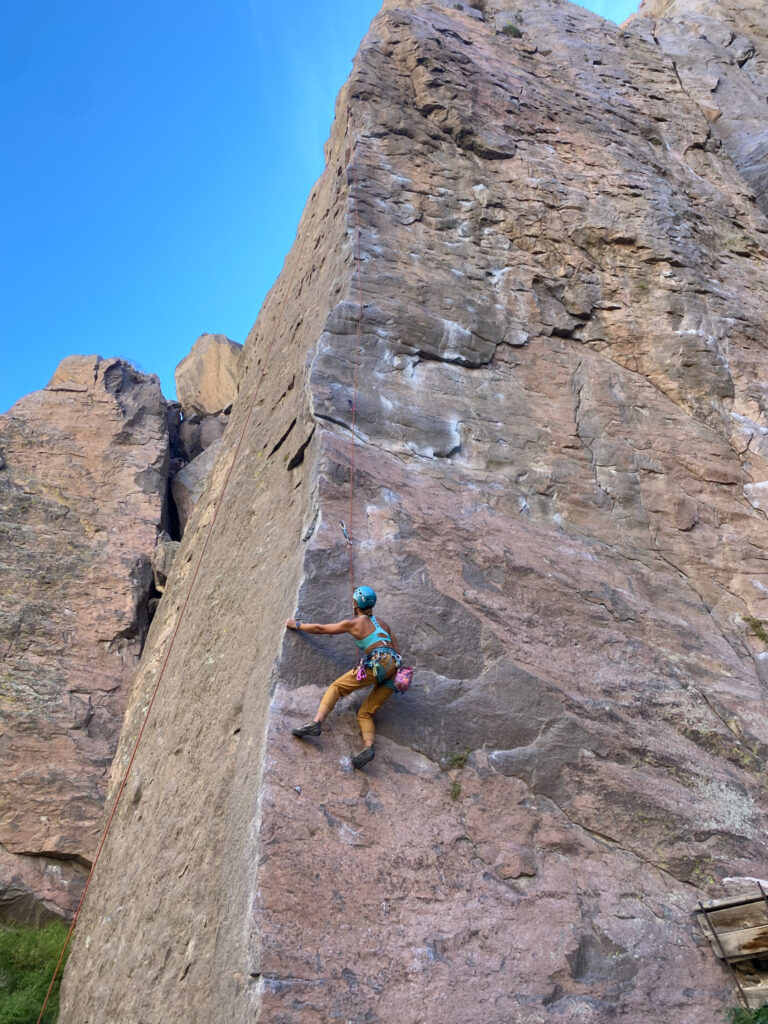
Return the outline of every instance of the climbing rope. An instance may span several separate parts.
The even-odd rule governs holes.
[[[348,524],[344,530],[348,543],[349,561],[350,591],[351,595],[355,590],[352,540],[353,532],[354,460],[356,440],[356,407],[358,388],[359,360],[362,335],[362,316],[363,310],[361,272],[360,237],[360,227],[358,201],[358,180],[356,166],[356,139],[351,142],[352,167],[353,173],[353,195],[355,215],[355,250],[358,296],[358,312],[355,354],[355,358],[350,445],[350,472]],[[351,139],[351,108],[348,106],[348,135]]]
[[[181,608],[162,666],[145,713],[143,721],[95,856],[88,874],[82,895],[76,910],[41,1009],[37,1024],[41,1023],[78,919],[132,767],[172,652],[212,534],[229,485],[230,479],[248,429],[261,385],[266,375],[270,357],[283,317],[289,295],[291,295],[297,267],[300,263],[307,231],[301,239],[284,297],[264,358],[263,366],[255,387],[243,428],[234,451],[211,522],[184,601]]]

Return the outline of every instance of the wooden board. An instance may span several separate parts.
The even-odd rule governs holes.
[[[752,927],[768,926],[768,905],[761,899],[760,901],[712,911],[707,914],[710,924],[720,933]]]
[[[755,1009],[768,1005],[768,984],[757,986],[744,986],[743,990],[748,1003],[749,1007]]]
[[[752,892],[738,896],[734,896],[702,902],[704,907],[708,912],[724,908],[747,905],[754,903],[766,902],[758,890],[758,893]],[[697,909],[697,913],[702,912]]]
[[[734,962],[751,958],[768,956],[768,924],[760,926],[723,931],[717,930],[717,934],[727,959]],[[709,929],[705,928],[705,932],[712,943],[714,951],[718,957],[722,958],[720,950]],[[700,922],[705,925],[704,921]]]

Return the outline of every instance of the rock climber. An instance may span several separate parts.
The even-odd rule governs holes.
[[[323,723],[339,699],[365,687],[373,686],[357,713],[364,744],[363,749],[350,760],[355,768],[361,769],[375,758],[373,714],[389,699],[395,689],[392,681],[401,663],[400,649],[394,633],[386,622],[378,622],[372,612],[378,596],[372,588],[362,585],[353,592],[354,618],[330,624],[306,623],[293,619],[287,619],[285,627],[302,632],[324,635],[351,634],[361,654],[358,666],[336,679],[325,692],[314,720],[292,730],[293,735],[301,738],[320,735]]]

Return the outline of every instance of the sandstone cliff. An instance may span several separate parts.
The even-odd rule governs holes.
[[[136,671],[148,625],[147,602],[152,584],[149,556],[163,521],[169,453],[168,409],[156,377],[142,374],[121,360],[90,356],[65,359],[45,389],[18,401],[0,420],[0,560],[2,564],[0,729],[3,769],[0,797],[0,913],[22,919],[72,912],[79,900],[86,872],[98,844],[108,775],[123,717],[127,688]]]
[[[294,247],[244,349],[240,392],[209,483],[188,525],[135,682],[111,783],[113,798],[161,671],[161,685],[80,924],[62,993],[63,1024],[237,1021],[509,1022],[715,1020],[733,1000],[730,980],[698,935],[691,913],[700,897],[721,892],[726,878],[765,877],[768,662],[758,623],[767,617],[766,224],[738,138],[752,80],[731,68],[718,117],[679,67],[681,51],[694,69],[699,15],[765,49],[768,30],[759,13],[730,2],[652,3],[625,31],[561,0],[470,6],[388,0],[363,44],[339,102],[324,174],[311,195]],[[342,643],[284,634],[286,616],[329,621],[349,607],[348,563],[339,518],[352,527],[356,581],[372,584],[417,669],[418,687],[381,710],[377,760],[361,775],[345,759],[358,742],[353,711],[339,707],[319,741],[299,744],[288,730],[314,710],[323,685],[349,662]],[[353,505],[349,513],[352,406],[357,429]],[[361,309],[358,299],[356,224],[359,220]]]

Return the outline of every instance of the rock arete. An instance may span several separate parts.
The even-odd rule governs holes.
[[[185,530],[134,685],[110,786],[113,798],[175,629],[176,643],[79,925],[62,990],[61,1024],[305,1024],[336,1020],[358,1024],[550,1024],[555,1021],[699,1024],[718,1019],[737,998],[691,916],[698,900],[726,891],[725,878],[765,877],[768,651],[751,623],[768,619],[767,226],[763,210],[765,108],[753,119],[768,31],[763,4],[654,1],[622,29],[562,0],[465,4],[387,0],[362,45],[338,103],[324,173],[309,197],[294,246],[242,353],[240,390],[211,475]],[[323,686],[352,662],[342,642],[285,634],[286,617],[329,622],[350,608],[349,565],[340,519],[352,529],[355,582],[372,584],[417,673],[413,691],[381,709],[376,759],[363,774],[348,768],[358,737],[353,707],[339,708],[317,742],[297,742],[289,730],[313,712]],[[356,426],[353,511],[349,517],[352,407]]]

